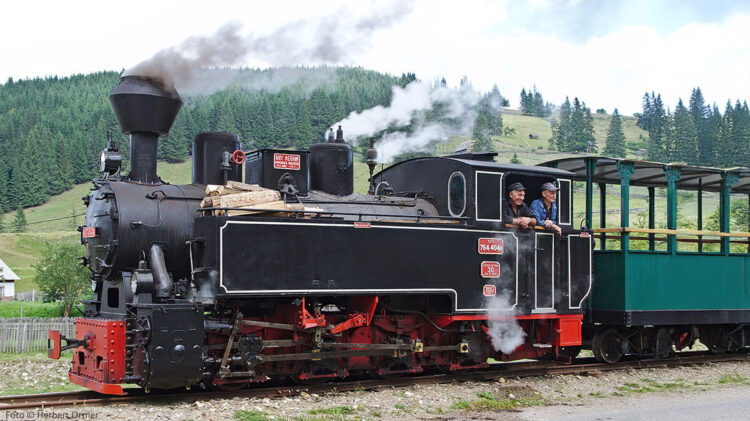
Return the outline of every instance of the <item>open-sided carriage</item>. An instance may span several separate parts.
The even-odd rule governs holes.
[[[750,194],[750,169],[723,169],[587,156],[550,161],[543,165],[572,172],[575,180],[585,184],[585,225],[593,228],[598,243],[594,253],[594,290],[587,308],[584,340],[600,361],[615,362],[625,354],[661,357],[669,355],[672,351],[690,347],[698,340],[715,352],[738,350],[750,344],[750,232],[731,232],[730,221],[732,195],[739,196],[742,203]],[[707,223],[716,224],[715,218],[707,218],[704,212],[708,204],[703,198],[708,195],[718,204],[718,227],[707,229]],[[640,221],[633,221],[634,210],[631,205],[636,198],[646,205],[639,211]],[[695,219],[678,223],[678,215],[695,213]],[[619,197],[620,206],[615,209],[608,205],[608,200]],[[595,197],[599,200],[598,213],[594,206]],[[681,196],[682,191],[694,193]],[[667,226],[657,228],[657,222]],[[748,220],[738,222],[747,226]]]

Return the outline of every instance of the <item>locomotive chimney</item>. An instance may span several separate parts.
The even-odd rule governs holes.
[[[342,126],[339,126],[334,139],[333,127],[329,130],[328,142],[312,144],[309,149],[310,181],[310,189],[322,191],[337,196],[347,196],[353,194],[353,152],[349,144],[344,141]]]
[[[124,76],[109,96],[110,102],[123,134],[130,134],[130,173],[127,177],[133,181],[152,184],[161,182],[156,173],[157,160],[158,138],[167,135],[182,105],[182,100],[174,87],[159,80],[141,76]]]
[[[337,130],[336,135],[335,143],[345,143],[343,136],[343,132],[342,127],[343,126],[339,125]]]

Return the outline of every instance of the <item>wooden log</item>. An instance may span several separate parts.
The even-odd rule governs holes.
[[[268,190],[256,184],[248,184],[232,180],[228,180],[226,186],[226,187],[237,190],[254,192],[257,191]]]
[[[237,209],[227,210],[226,213],[227,216],[232,216],[254,214],[264,213],[273,210],[304,210],[304,204],[300,203],[285,203],[279,199],[278,201],[268,202],[247,206],[243,206],[241,210]],[[258,210],[252,210],[254,209],[260,209]]]
[[[242,193],[248,190],[242,190],[220,185],[207,185],[205,192],[206,195],[210,196],[225,195]]]
[[[218,195],[225,195],[236,194],[246,192],[243,190],[241,190],[225,186],[219,186],[218,190],[217,191]]]
[[[219,189],[220,185],[207,184],[209,185],[206,185],[205,193],[207,196],[212,195],[214,195],[218,193],[218,187]]]
[[[263,191],[249,192],[244,192],[235,194],[220,196],[211,196],[204,198],[201,203],[201,207],[244,207],[269,202],[277,201],[281,199],[280,193],[272,190],[264,189]]]

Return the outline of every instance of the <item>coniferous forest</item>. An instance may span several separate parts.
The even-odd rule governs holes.
[[[417,79],[413,72],[396,77],[360,68],[342,67],[308,68],[243,69],[228,71],[233,82],[214,92],[182,93],[184,104],[168,137],[159,141],[159,158],[171,162],[180,162],[188,158],[193,137],[203,131],[226,131],[238,133],[246,148],[285,147],[305,148],[323,138],[328,128],[351,113],[390,103],[393,86],[404,86]],[[42,204],[49,198],[98,175],[98,155],[106,145],[108,129],[123,155],[126,172],[129,158],[128,139],[121,135],[108,101],[108,94],[119,81],[120,73],[111,71],[60,78],[52,77],[15,81],[11,79],[0,86],[0,212]],[[746,102],[727,102],[723,114],[716,105],[706,105],[700,88],[695,88],[687,104],[680,100],[672,111],[664,105],[660,95],[647,92],[643,98],[643,113],[636,113],[639,127],[648,132],[644,157],[649,160],[725,167],[750,165],[750,113]],[[567,100],[557,109],[545,101],[535,87],[520,94],[522,114],[550,119],[553,134],[549,149],[575,153],[597,151],[591,111],[581,99]],[[496,87],[484,94],[475,109],[476,115],[472,136],[477,151],[493,150],[492,136],[501,136],[504,129],[499,107],[509,104]],[[625,149],[619,112],[614,111],[607,135],[607,147],[603,152],[611,156],[625,156]],[[444,78],[434,86],[446,84]],[[465,77],[461,86],[470,84]]]
[[[119,72],[102,72],[61,78],[55,77],[17,81],[9,80],[0,87],[0,212],[44,203],[49,197],[67,190],[71,185],[88,181],[99,173],[98,155],[107,143],[107,129],[111,131],[126,164],[129,158],[128,141],[120,132],[108,100],[108,95],[119,80]],[[204,131],[228,131],[238,133],[246,147],[305,147],[322,139],[329,125],[341,120],[352,112],[390,103],[392,86],[413,80],[413,74],[399,78],[359,68],[317,68],[313,69],[289,69],[283,80],[273,74],[284,69],[264,70],[240,69],[237,83],[210,95],[182,95],[184,104],[168,137],[159,142],[159,158],[173,163],[187,159],[194,135]]]

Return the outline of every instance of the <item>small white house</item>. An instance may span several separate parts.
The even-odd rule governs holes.
[[[15,282],[21,279],[0,259],[0,299],[6,300],[10,299],[12,300],[15,294]]]

